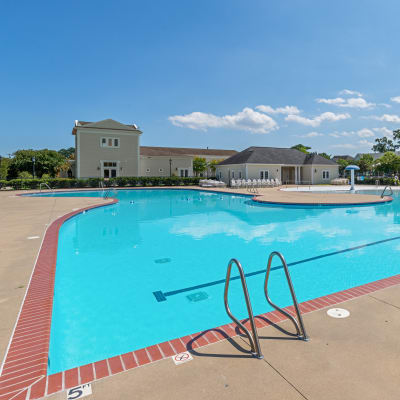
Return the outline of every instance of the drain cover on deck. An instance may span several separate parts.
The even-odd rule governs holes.
[[[350,314],[350,312],[348,310],[340,308],[332,308],[327,311],[328,316],[335,318],[347,318]]]
[[[209,296],[208,295],[206,292],[198,292],[191,294],[187,296],[188,300],[192,302],[196,302],[208,299]]]

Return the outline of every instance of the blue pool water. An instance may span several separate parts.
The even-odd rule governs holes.
[[[247,281],[255,315],[270,311],[263,294],[263,286],[268,255],[274,250],[281,251],[287,260],[299,302],[400,273],[397,257],[400,251],[400,200],[396,194],[392,203],[358,207],[281,207],[256,204],[247,196],[211,193],[189,190],[119,190],[118,194],[119,204],[94,209],[71,218],[60,229],[50,346],[49,369],[50,374],[231,322],[225,312],[223,301],[224,280],[228,261],[233,257],[241,261],[246,273],[261,272],[248,277]],[[282,268],[272,270],[270,294],[274,301],[282,306],[290,305],[290,297]],[[231,282],[230,301],[232,311],[240,318],[247,317],[239,280]],[[60,196],[100,196],[101,192],[56,193]],[[280,267],[276,259],[274,265]]]

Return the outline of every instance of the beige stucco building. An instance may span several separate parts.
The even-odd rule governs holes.
[[[205,158],[207,162],[214,160],[221,161],[237,153],[233,150],[185,148],[161,147],[140,146],[140,139],[142,132],[135,124],[126,125],[110,119],[96,122],[75,121],[72,133],[75,137],[75,161],[72,165],[72,175],[81,179],[98,177],[109,178],[123,176],[147,176],[151,177],[174,176],[189,177],[193,176],[193,158],[198,157]],[[205,175],[212,173],[208,170]]]
[[[218,165],[216,170],[217,178],[227,183],[234,179],[278,179],[284,183],[301,184],[319,184],[328,183],[339,176],[339,166],[333,161],[325,158],[317,154],[305,154],[295,149],[266,147],[250,147],[224,160]]]

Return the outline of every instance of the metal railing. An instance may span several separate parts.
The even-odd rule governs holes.
[[[259,359],[263,358],[260,345],[257,331],[255,323],[251,304],[248,291],[245,277],[242,266],[239,261],[235,259],[231,259],[228,265],[225,285],[224,296],[224,302],[226,311],[229,316],[239,327],[246,335],[248,337],[251,348],[251,352],[253,356]],[[251,325],[252,335],[249,331],[232,313],[229,307],[228,300],[228,295],[230,279],[231,271],[233,263],[235,264],[239,271],[241,281],[245,299],[250,323]]]
[[[389,196],[390,194],[390,196],[393,195],[393,191],[391,187],[391,186],[388,185],[386,186],[385,187],[381,194],[381,198],[383,198],[385,194],[386,189],[389,188],[390,190]]]
[[[299,307],[293,286],[288,267],[284,258],[282,254],[274,250],[269,256],[264,287],[265,297],[269,304],[279,312],[284,315],[291,320],[294,325],[296,329],[296,336],[300,339],[307,341],[308,339],[304,325]],[[272,261],[274,256],[278,256],[282,263],[292,298],[297,317],[297,320],[289,313],[272,302],[269,296],[268,291],[268,285],[271,268]]]
[[[46,183],[42,182],[41,184],[40,182],[39,189],[41,193],[42,189],[42,186],[44,186],[48,188],[48,190],[52,191],[53,192],[55,191]]]

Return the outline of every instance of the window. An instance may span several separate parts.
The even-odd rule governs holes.
[[[106,137],[102,137],[100,142],[101,146],[101,147],[114,148],[119,148],[120,146],[119,139],[117,138]]]
[[[324,170],[322,175],[323,179],[329,179],[329,172],[328,170]]]
[[[163,172],[163,168],[159,168],[159,172],[162,173]]]
[[[106,167],[115,167],[113,168],[117,167],[117,162],[103,162],[103,166]]]
[[[242,173],[240,170],[238,173],[238,178],[241,179],[242,177]]]
[[[147,168],[146,171],[146,173],[150,173],[150,168]]]
[[[234,179],[235,179],[235,171],[232,171],[231,174],[231,178]]]
[[[267,170],[264,170],[260,171],[260,179],[269,179],[269,171]]]

